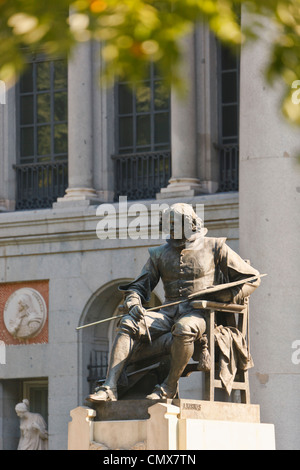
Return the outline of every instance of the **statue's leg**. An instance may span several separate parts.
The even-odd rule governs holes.
[[[205,320],[201,316],[187,315],[174,324],[172,331],[173,339],[171,349],[171,364],[168,376],[165,379],[161,385],[157,385],[151,394],[146,397],[150,399],[167,398],[173,398],[176,396],[178,389],[178,382],[186,366],[192,357],[194,350],[194,344],[195,340],[199,339],[205,331],[206,327]]]
[[[116,337],[112,348],[109,367],[106,379],[104,384],[98,388],[96,392],[88,397],[88,400],[93,402],[104,401],[115,401],[118,399],[117,392],[117,386],[118,380],[124,368],[126,362],[132,350],[133,344],[133,340],[128,334],[118,333]]]
[[[110,358],[110,362],[106,379],[105,384],[111,388],[116,389],[119,378],[124,368],[126,362],[132,350],[133,346],[133,340],[129,334],[118,333],[115,339],[112,349]]]
[[[124,321],[121,321],[119,329],[114,341],[111,353],[107,376],[103,385],[99,387],[95,393],[91,394],[87,399],[94,402],[103,401],[115,401],[118,399],[117,394],[117,386],[118,380],[131,353],[134,345],[134,338],[136,331],[135,324],[133,328],[133,322],[130,318],[124,317]]]
[[[171,349],[171,364],[168,376],[166,377],[161,385],[156,386],[152,393],[146,397],[150,399],[167,398],[173,398],[176,396],[178,388],[178,382],[185,368],[192,356],[194,351],[194,339],[188,336],[173,336],[173,339]]]

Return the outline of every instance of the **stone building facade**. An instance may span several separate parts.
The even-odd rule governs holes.
[[[98,44],[81,43],[67,65],[62,58],[49,62],[40,57],[33,57],[27,73],[14,88],[7,90],[5,104],[0,104],[0,341],[0,448],[16,449],[19,432],[14,407],[22,398],[28,398],[34,410],[43,414],[48,424],[50,449],[66,449],[70,410],[83,403],[96,375],[104,375],[114,332],[115,321],[76,331],[77,326],[116,315],[121,298],[116,286],[137,275],[147,258],[147,249],[163,241],[149,237],[149,222],[144,217],[141,231],[145,236],[99,239],[96,228],[105,215],[98,209],[107,203],[116,210],[119,227],[127,228],[135,217],[120,212],[119,197],[128,197],[128,206],[140,203],[157,213],[159,204],[169,204],[179,201],[202,207],[208,235],[226,237],[230,246],[268,276],[251,301],[251,351],[256,365],[251,374],[252,402],[260,404],[263,422],[275,423],[278,448],[299,448],[299,365],[295,357],[299,328],[299,296],[296,284],[299,272],[297,235],[299,231],[299,168],[292,153],[300,144],[299,136],[280,119],[276,101],[278,94],[266,88],[261,70],[268,54],[260,44],[241,51],[240,59],[232,58],[217,42],[206,27],[202,26],[181,44],[185,49],[183,71],[186,81],[186,100],[179,99],[173,90],[167,91],[153,68],[141,95],[130,94],[121,82],[110,89],[100,88],[97,79],[101,64]],[[13,294],[24,288],[31,289],[43,298],[46,306],[46,317],[41,330],[21,336],[19,326],[10,334],[5,316]],[[185,397],[201,398],[201,374],[194,374],[193,380],[182,379],[181,390]],[[154,291],[152,302],[159,303],[164,299],[160,284]]]

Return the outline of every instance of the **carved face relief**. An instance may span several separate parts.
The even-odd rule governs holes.
[[[24,340],[25,339],[31,338],[39,334],[45,323],[47,315],[47,308],[44,299],[40,293],[34,289],[30,288],[21,288],[14,292],[8,299],[5,305],[4,312],[4,322],[6,327],[10,334],[16,338]]]

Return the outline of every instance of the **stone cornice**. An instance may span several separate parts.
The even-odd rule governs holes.
[[[129,248],[156,245],[161,243],[161,239],[155,240],[150,239],[150,229],[148,239],[115,239],[101,240],[97,237],[96,230],[97,225],[101,218],[96,212],[98,206],[92,206],[85,208],[75,206],[62,209],[52,209],[18,212],[9,212],[0,214],[0,257],[42,254],[50,254],[65,252]],[[204,212],[205,224],[211,236],[227,236],[226,230],[238,229],[238,193],[224,193],[211,195],[199,196],[190,200],[180,201],[192,204],[204,204],[205,214]],[[161,201],[151,200],[145,201],[128,202],[128,206],[135,203],[143,203],[149,212],[151,205],[172,204],[174,200],[167,200]],[[141,231],[148,234],[149,223],[146,217]],[[114,207],[118,216],[118,203],[113,203]],[[135,217],[127,217],[129,223]]]

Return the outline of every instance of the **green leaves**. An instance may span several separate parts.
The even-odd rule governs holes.
[[[0,79],[9,83],[15,81],[23,69],[27,61],[28,54],[35,54],[42,51],[48,55],[61,54],[66,55],[75,44],[74,38],[70,32],[66,22],[69,9],[69,0],[54,0],[50,2],[45,1],[36,2],[32,0],[0,0]]]
[[[42,52],[49,56],[69,56],[77,42],[93,40],[102,42],[101,53],[105,63],[102,80],[109,84],[120,78],[137,84],[146,74],[150,62],[154,62],[167,83],[179,86],[181,81],[176,70],[181,56],[179,40],[199,22],[206,22],[217,38],[232,47],[260,37],[265,27],[265,20],[273,20],[274,33],[272,39],[270,61],[266,66],[266,76],[270,83],[279,79],[285,83],[286,89],[283,106],[284,113],[291,121],[300,124],[300,111],[291,106],[292,83],[300,77],[300,0],[121,0],[11,0],[0,0],[0,79],[10,83],[16,80],[26,64],[27,55]],[[241,5],[254,15],[241,32],[239,12]]]

